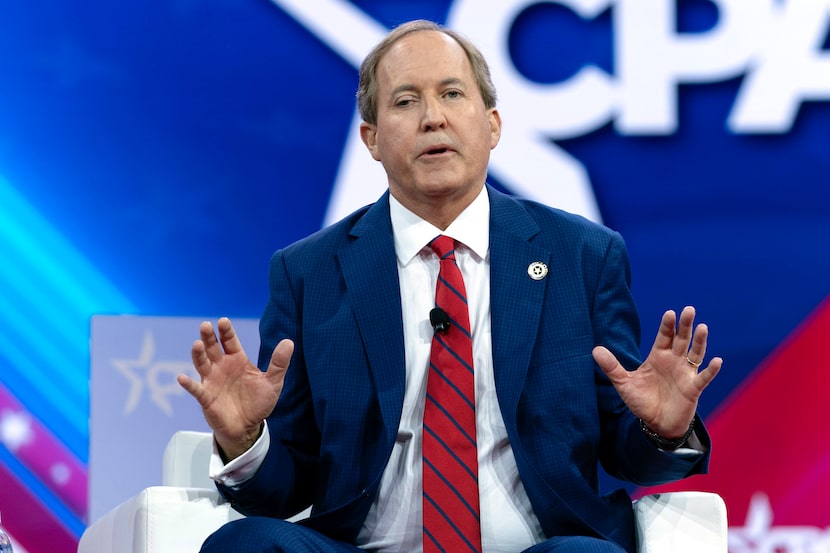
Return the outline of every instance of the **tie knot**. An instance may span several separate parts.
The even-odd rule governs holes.
[[[454,257],[454,252],[456,241],[451,237],[444,235],[439,235],[431,241],[429,245],[436,254],[442,259],[449,257]]]

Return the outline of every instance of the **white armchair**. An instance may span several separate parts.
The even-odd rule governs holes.
[[[207,536],[225,523],[243,517],[223,500],[207,475],[212,436],[208,433],[182,431],[174,434],[164,453],[162,486],[149,487],[117,507],[87,528],[80,541],[78,553],[196,553]],[[717,494],[698,492],[678,492],[646,496],[634,503],[639,553],[727,553],[727,524],[725,503]]]
[[[147,488],[107,513],[86,529],[79,542],[78,553],[197,553],[208,535],[225,523],[243,517],[220,496],[208,474],[208,465],[212,446],[210,433],[177,431],[166,447],[163,458],[162,485]]]

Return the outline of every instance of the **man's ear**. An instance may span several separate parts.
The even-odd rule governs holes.
[[[377,146],[377,126],[365,122],[365,121],[360,124],[360,135],[361,139],[366,146],[372,156],[376,161],[380,161],[380,158]]]
[[[491,133],[491,149],[495,148],[498,143],[500,139],[501,131],[502,124],[499,112],[496,108],[492,108],[488,114],[488,118],[490,123]]]

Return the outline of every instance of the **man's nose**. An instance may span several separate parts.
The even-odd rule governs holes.
[[[444,127],[446,124],[446,115],[444,111],[444,107],[441,102],[440,98],[426,98],[423,103],[422,125],[422,130],[427,131],[433,130]]]

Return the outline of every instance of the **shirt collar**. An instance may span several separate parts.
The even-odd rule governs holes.
[[[391,221],[393,230],[395,250],[399,263],[403,266],[407,265],[432,239],[441,234],[449,236],[462,243],[478,257],[485,259],[489,245],[489,196],[485,186],[471,204],[443,231],[434,226],[407,209],[391,195],[389,196]]]

